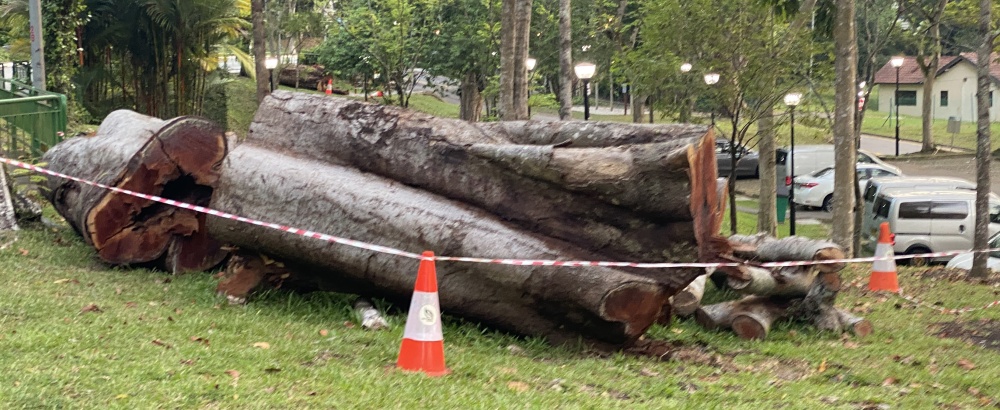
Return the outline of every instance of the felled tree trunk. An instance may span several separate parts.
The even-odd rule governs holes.
[[[211,206],[231,213],[414,252],[432,250],[441,255],[493,258],[659,261],[695,260],[697,221],[714,218],[714,210],[693,204],[717,206],[714,143],[701,127],[610,126],[605,124],[526,122],[475,124],[347,100],[277,92],[259,108],[247,140],[227,158]],[[441,262],[437,266],[442,310],[526,335],[539,335],[556,342],[583,339],[619,345],[634,342],[666,308],[667,299],[704,271],[700,269],[617,269],[597,266],[581,267],[522,266]],[[293,279],[324,289],[340,290],[403,301],[410,299],[418,261],[320,241],[230,220],[213,219],[208,223],[212,234],[241,248],[242,252],[267,254],[288,267]]]
[[[43,157],[51,170],[107,185],[199,205],[207,205],[218,176],[218,168],[226,152],[226,143],[223,130],[207,120],[191,117],[182,117],[165,121],[122,109],[108,115],[95,136],[72,138],[54,146]],[[207,235],[204,215],[155,202],[60,178],[50,177],[48,181],[49,197],[55,208],[86,241],[95,248],[101,259],[112,264],[151,264],[175,273],[202,270],[218,264],[225,255],[218,242]]]

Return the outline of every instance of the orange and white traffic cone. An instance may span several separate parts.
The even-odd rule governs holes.
[[[430,251],[425,251],[420,263],[413,295],[404,332],[403,339],[396,367],[406,371],[421,371],[430,376],[442,376],[449,373],[444,361],[443,339],[434,254]]]
[[[886,291],[898,293],[899,289],[895,260],[891,259],[894,255],[893,247],[894,243],[893,236],[890,231],[888,222],[882,222],[880,226],[880,233],[874,256],[877,258],[886,258],[874,260],[869,283],[869,290],[874,291]]]

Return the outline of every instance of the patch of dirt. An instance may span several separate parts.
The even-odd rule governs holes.
[[[922,279],[935,280],[945,280],[951,282],[957,282],[962,281],[977,284],[982,284],[994,286],[1000,286],[1000,273],[994,271],[985,279],[974,279],[969,277],[969,272],[961,269],[948,268],[943,266],[932,266],[923,271],[920,275]]]
[[[625,350],[626,353],[640,356],[644,356],[664,361],[675,361],[688,364],[712,366],[724,371],[738,371],[743,370],[733,363],[733,358],[718,353],[705,346],[693,346],[660,340],[640,339],[635,345]]]
[[[965,323],[957,321],[937,323],[933,325],[936,329],[936,336],[944,338],[953,338],[962,340],[974,345],[1000,352],[1000,320],[990,319],[982,319]]]

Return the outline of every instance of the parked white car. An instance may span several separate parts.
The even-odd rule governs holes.
[[[794,202],[799,205],[818,207],[828,212],[832,210],[832,205],[834,186],[834,167],[826,167],[810,174],[796,177],[794,181]],[[885,166],[873,163],[857,163],[857,172],[859,189],[863,190],[868,180],[876,177],[901,176],[898,168]]]
[[[954,268],[966,270],[971,270],[973,257],[974,253],[969,252],[957,255],[948,262],[946,266],[949,268]],[[995,271],[1000,271],[1000,251],[994,251],[989,254],[987,262],[988,270]],[[988,243],[988,248],[1000,248],[1000,233],[991,237]]]

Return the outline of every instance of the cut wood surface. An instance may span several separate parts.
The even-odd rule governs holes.
[[[705,287],[709,274],[705,274],[699,276],[690,283],[685,289],[673,296],[672,301],[673,311],[679,316],[684,317],[692,315],[698,308],[704,295]]]
[[[414,252],[432,250],[440,255],[492,258],[618,260],[646,262],[696,260],[696,209],[691,203],[710,204],[705,223],[716,225],[718,182],[715,174],[714,143],[702,126],[644,126],[582,122],[551,123],[538,121],[479,124],[437,118],[393,107],[373,105],[351,100],[277,91],[261,105],[246,140],[223,162],[222,177],[213,197],[212,207],[239,215]],[[633,343],[669,307],[666,300],[705,271],[701,269],[617,269],[602,267],[551,267],[441,262],[437,264],[442,311],[523,334],[542,336],[556,342],[584,340],[620,345]],[[250,253],[263,253],[283,262],[298,280],[321,288],[408,301],[418,261],[320,241],[247,224],[212,218],[208,225],[213,235]],[[246,273],[251,282],[261,282],[261,275]],[[692,161],[709,171],[691,170]]]
[[[218,178],[218,167],[226,152],[226,144],[222,129],[207,120],[191,117],[182,117],[165,121],[125,110],[120,110],[107,115],[96,135],[71,138],[52,147],[43,157],[51,170],[112,186],[200,205],[208,205],[213,186]],[[101,259],[112,264],[151,264],[175,273],[209,268],[219,263],[225,254],[204,229],[205,217],[194,212],[72,181],[52,177],[48,179],[49,197],[55,208],[86,241],[96,249]]]

